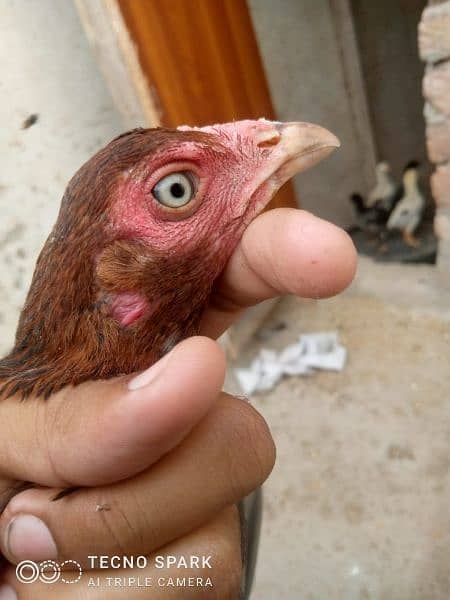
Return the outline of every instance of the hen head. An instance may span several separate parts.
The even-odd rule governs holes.
[[[214,284],[248,224],[265,206],[284,182],[298,172],[313,165],[340,145],[338,140],[325,129],[308,123],[277,123],[260,119],[199,128],[183,127],[176,129],[137,129],[119,136],[83,165],[70,182],[64,195],[57,221],[39,257],[27,299],[21,315],[12,352],[0,362],[0,394],[8,396],[18,392],[24,397],[32,393],[47,396],[68,384],[74,385],[89,379],[106,378],[143,369],[159,358],[181,339],[198,332],[199,323]]]

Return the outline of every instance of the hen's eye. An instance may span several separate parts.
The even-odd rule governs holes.
[[[193,176],[185,172],[180,172],[176,173],[172,173],[162,178],[154,187],[152,191],[155,198],[162,204],[170,208],[177,208],[182,207],[189,203],[195,194],[195,188],[193,180]]]

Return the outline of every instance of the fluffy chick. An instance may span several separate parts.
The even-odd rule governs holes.
[[[375,169],[376,183],[374,187],[370,192],[365,203],[366,207],[369,208],[376,206],[390,213],[393,208],[398,201],[400,196],[399,195],[400,186],[397,184],[392,176],[390,165],[385,160],[377,164]]]
[[[384,208],[382,203],[380,200],[371,207],[367,207],[363,197],[359,194],[355,193],[350,196],[350,202],[352,203],[358,228],[363,231],[369,234],[378,236],[382,233],[389,217],[389,211]]]
[[[424,210],[426,201],[419,185],[419,166],[417,162],[411,162],[406,167],[403,174],[403,195],[391,214],[387,223],[387,229],[392,230],[396,229],[401,231],[406,244],[413,247],[419,247],[420,241],[413,235],[420,223]]]

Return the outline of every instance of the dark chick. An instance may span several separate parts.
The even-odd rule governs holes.
[[[139,129],[120,135],[81,167],[67,187],[57,221],[38,259],[32,283],[19,321],[14,348],[0,363],[0,394],[4,397],[16,394],[20,397],[35,395],[46,397],[67,385],[76,385],[86,380],[108,378],[145,369],[183,338],[197,333],[201,317],[215,282],[248,224],[266,205],[281,185],[296,173],[313,165],[339,145],[338,140],[325,129],[306,123],[279,123],[260,120],[238,122],[201,128]]]
[[[378,234],[383,231],[389,216],[389,212],[382,206],[378,203],[371,207],[366,207],[363,197],[359,194],[355,193],[350,196],[350,200],[353,206],[357,225],[364,232],[371,234]]]

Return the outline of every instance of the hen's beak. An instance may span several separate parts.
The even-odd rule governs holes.
[[[253,139],[257,146],[269,150],[265,162],[258,179],[261,178],[277,189],[293,176],[312,167],[332,153],[337,148],[341,146],[337,137],[323,127],[314,124],[303,122],[290,122],[286,123],[272,122],[261,119],[257,121],[242,121],[239,125],[246,130],[245,134]]]
[[[250,215],[254,215],[262,209],[285,182],[296,174],[312,167],[332,153],[335,149],[340,147],[340,143],[337,137],[323,127],[305,122],[290,122],[284,123],[261,119],[257,120],[246,120],[198,128],[182,126],[178,130],[197,130],[221,136],[231,148],[236,148],[238,152],[245,144],[246,139],[264,151],[249,168],[251,175],[246,186],[242,191],[241,198],[246,200],[245,212]]]
[[[270,149],[266,162],[272,168],[272,173],[285,181],[297,173],[309,169],[340,147],[340,143],[337,137],[321,126],[305,122],[281,122],[269,121],[263,118],[258,120],[245,120],[203,127],[180,126],[176,129],[183,131],[194,130],[220,135],[223,131],[224,137],[229,143],[239,145],[246,138],[250,138],[258,147]]]
[[[246,208],[247,218],[251,219],[263,209],[282,185],[293,176],[312,167],[332,153],[340,144],[339,139],[326,129],[314,124],[303,122],[290,122],[286,123],[272,122],[261,119],[257,121],[242,121],[234,124],[241,129],[241,134],[252,138],[254,143],[259,147],[265,150],[263,163],[256,169],[246,196],[251,200]]]
[[[242,126],[247,129],[247,135],[251,136],[258,147],[265,149],[265,158],[259,168],[255,172],[254,177],[247,192],[248,203],[245,209],[245,223],[250,222],[267,204],[284,183],[295,175],[312,167],[332,153],[340,144],[339,139],[326,129],[314,124],[303,122],[294,122],[282,123],[262,120],[241,122]]]
[[[289,123],[273,123],[278,136],[272,139],[270,143],[277,143],[273,158],[276,164],[280,159],[281,163],[274,173],[274,177],[280,185],[296,174],[312,167],[328,156],[336,149],[340,147],[340,143],[337,137],[323,127],[314,124],[302,122],[293,122]],[[258,145],[267,144],[267,140],[258,143]]]

